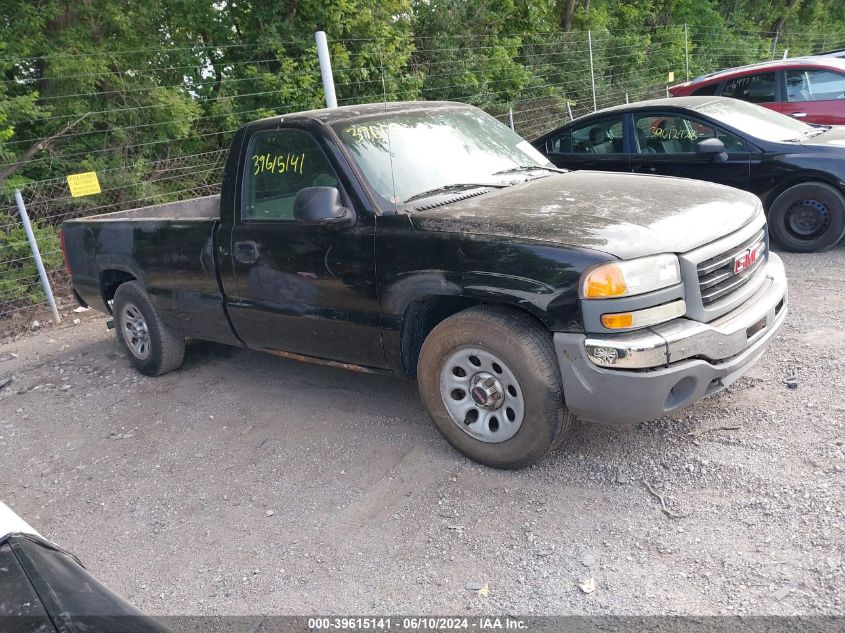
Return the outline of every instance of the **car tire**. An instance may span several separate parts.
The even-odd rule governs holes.
[[[467,309],[449,317],[437,325],[425,339],[420,353],[417,371],[419,388],[423,402],[437,429],[453,447],[471,459],[488,466],[505,469],[518,469],[537,463],[560,444],[574,417],[565,408],[559,367],[549,333],[530,316],[511,310],[482,306]]]
[[[113,307],[116,334],[119,341],[128,354],[131,362],[138,371],[149,376],[158,376],[179,368],[183,364],[185,344],[184,338],[176,336],[164,325],[141,285],[135,281],[122,283],[115,292]]]
[[[771,204],[768,215],[769,233],[787,250],[795,252],[821,252],[829,249],[838,243],[845,234],[845,197],[839,190],[828,184],[817,182],[797,184],[781,193]]]

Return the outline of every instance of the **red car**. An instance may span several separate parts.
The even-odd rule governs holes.
[[[689,82],[673,86],[669,90],[673,96],[694,96],[717,95],[735,98],[755,103],[812,124],[845,125],[845,59],[818,56],[761,63],[717,72],[699,77]]]

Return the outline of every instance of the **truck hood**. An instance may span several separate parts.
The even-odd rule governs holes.
[[[712,241],[739,229],[752,220],[762,207],[757,196],[728,187],[694,180],[644,175],[578,171],[545,177],[429,209],[410,212],[412,222],[419,230],[475,234],[549,242],[567,246],[597,250],[625,259],[667,252],[685,252]]]

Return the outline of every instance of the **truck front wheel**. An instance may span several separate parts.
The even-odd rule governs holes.
[[[549,333],[526,314],[490,307],[475,307],[457,313],[438,324],[423,342],[418,365],[418,382],[422,399],[437,429],[455,448],[468,457],[487,466],[511,469],[526,467],[541,460],[559,444],[572,419],[564,406],[560,374]]]
[[[113,305],[117,338],[126,350],[133,365],[140,372],[149,376],[157,376],[174,370],[182,365],[185,345],[184,339],[171,333],[161,321],[143,288],[136,281],[122,283],[115,293]]]

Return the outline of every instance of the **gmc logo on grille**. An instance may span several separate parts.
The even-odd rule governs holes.
[[[744,251],[735,257],[733,263],[733,270],[734,274],[738,274],[751,267],[758,259],[763,252],[764,248],[764,244],[760,243]]]

